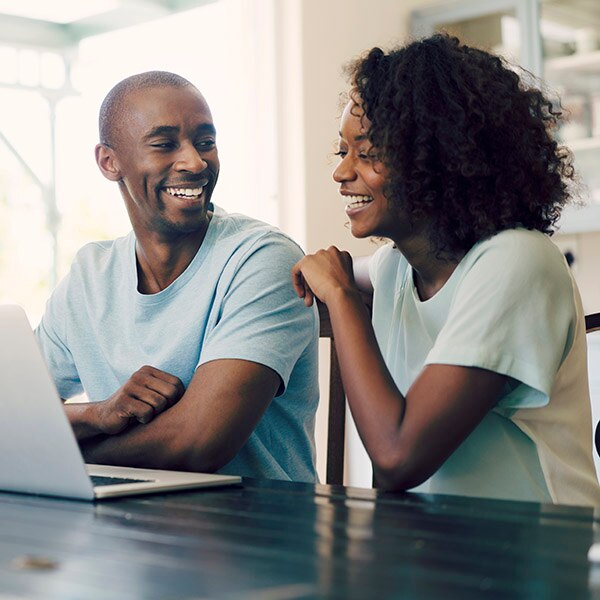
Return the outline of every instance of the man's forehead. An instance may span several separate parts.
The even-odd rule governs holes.
[[[113,127],[114,144],[126,144],[137,143],[161,135],[177,136],[183,133],[187,135],[216,135],[209,107],[200,92],[193,86],[178,87],[174,86],[157,86],[133,90],[128,93],[121,104],[119,118],[115,120]]]
[[[160,115],[170,114],[174,117],[179,117],[183,114],[198,113],[212,121],[210,109],[202,94],[195,88],[191,86],[182,87],[168,86],[155,86],[131,91],[124,99],[123,106],[123,112],[141,115]]]

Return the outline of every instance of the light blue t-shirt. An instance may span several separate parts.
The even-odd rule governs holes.
[[[107,399],[141,366],[148,364],[179,377],[187,388],[198,365],[218,359],[243,359],[268,366],[281,376],[282,386],[247,442],[238,453],[220,472],[246,476],[315,482],[314,420],[318,399],[317,355],[318,325],[315,311],[308,311],[291,286],[290,268],[302,257],[302,250],[279,230],[245,216],[229,214],[216,207],[201,248],[186,270],[167,288],[156,294],[146,295],[138,293],[134,234],[111,241],[90,243],[80,250],[69,273],[52,294],[36,334],[61,397],[67,399],[84,391],[92,402]]]
[[[370,275],[374,286],[373,323],[377,339],[386,363],[401,393],[405,395],[426,364],[444,364],[483,368],[509,376],[509,380],[497,405],[440,468],[418,491],[525,500],[550,501],[574,504],[600,504],[600,493],[592,460],[590,403],[588,394],[585,337],[580,299],[574,282],[562,254],[549,238],[540,232],[516,229],[504,231],[475,245],[462,259],[444,286],[430,299],[421,302],[413,280],[413,270],[399,251],[390,245],[379,248],[370,261]]]

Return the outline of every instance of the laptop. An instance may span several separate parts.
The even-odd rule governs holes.
[[[26,315],[20,306],[3,304],[0,308],[0,491],[63,497],[90,501],[113,497],[238,484],[242,479],[238,476],[132,468],[114,466],[85,464],[77,442]]]

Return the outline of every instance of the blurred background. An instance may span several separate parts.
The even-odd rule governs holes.
[[[87,241],[111,238],[128,233],[129,223],[117,189],[99,174],[92,153],[97,140],[97,114],[101,101],[114,83],[131,74],[153,69],[173,70],[195,83],[209,101],[217,129],[222,172],[212,200],[230,212],[243,212],[279,226],[310,252],[333,243],[357,255],[373,253],[375,242],[353,240],[345,224],[343,207],[331,178],[342,96],[346,86],[341,67],[374,44],[386,47],[441,29],[456,34],[465,42],[500,53],[542,79],[546,91],[567,110],[568,120],[557,135],[574,153],[582,184],[579,190],[580,207],[566,211],[554,240],[570,258],[587,313],[600,311],[600,287],[597,266],[600,250],[600,3],[596,0],[379,0],[368,5],[357,0],[56,0],[49,4],[40,0],[0,1],[0,301],[23,304],[34,326],[55,283],[65,275],[76,250]],[[347,480],[352,485],[370,485],[369,463],[354,432],[349,434]],[[590,336],[590,371],[593,394],[600,398],[600,340]],[[319,409],[318,440],[323,444],[325,397]],[[593,403],[594,421],[600,418],[599,400]],[[326,383],[327,363],[322,369]]]

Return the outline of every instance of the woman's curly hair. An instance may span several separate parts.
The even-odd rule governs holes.
[[[570,199],[568,180],[574,180],[571,153],[557,145],[551,135],[562,115],[540,91],[529,87],[498,57],[481,50],[461,45],[458,39],[444,34],[436,34],[387,53],[376,47],[348,68],[352,87],[351,96],[359,105],[370,122],[368,136],[386,168],[385,194],[391,204],[407,212],[413,222],[425,217],[429,223],[431,240],[438,250],[451,255],[471,248],[477,241],[509,228],[522,227],[551,234],[564,206]]]

